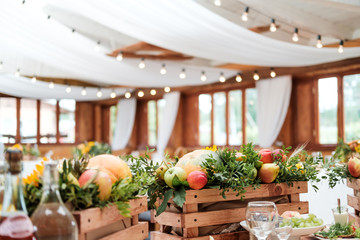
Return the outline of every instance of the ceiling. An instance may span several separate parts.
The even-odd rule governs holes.
[[[149,88],[179,87],[208,84],[218,82],[221,74],[229,78],[242,71],[249,70],[249,66],[284,67],[304,66],[340,60],[360,56],[358,40],[360,36],[360,0],[256,0],[221,0],[221,6],[215,6],[213,0],[156,0],[122,1],[108,0],[101,1],[91,0],[26,0],[5,0],[0,3],[0,27],[3,33],[0,39],[0,93],[28,97],[38,97],[45,91],[44,84],[31,83],[29,77],[35,75],[48,82],[56,78],[66,79],[57,83],[61,90],[55,98],[76,98],[80,100],[98,99],[96,95],[76,96],[76,91],[71,95],[60,92],[75,80],[79,80],[95,92],[100,88],[116,89],[121,96],[126,90]],[[260,33],[255,33],[247,29],[270,25],[271,17],[275,19],[279,28],[274,32],[264,30]],[[318,49],[315,46],[318,33],[322,36],[322,44],[334,47]],[[163,57],[149,57],[149,54],[159,55],[160,53],[177,54],[183,58]],[[130,58],[130,52],[125,52],[122,61],[115,60],[118,52],[136,48]],[[345,49],[343,54],[336,53],[339,40],[345,40]],[[295,43],[291,40],[295,26],[299,29],[299,42]],[[241,15],[247,5],[249,9],[248,22],[241,21]],[[138,67],[142,55],[147,56],[144,70]],[[9,80],[19,89],[17,95],[8,83],[3,83]],[[166,75],[159,74],[163,63],[166,67]],[[186,78],[180,80],[179,75],[185,69]],[[206,75],[206,81],[199,80],[203,71]],[[21,77],[12,77],[19,68]],[[219,68],[231,64],[233,70]],[[41,97],[50,97],[48,92]],[[29,93],[29,88],[33,89],[34,94]],[[352,42],[352,48],[346,48]],[[100,98],[107,98],[107,94]],[[93,50],[98,47],[98,51]]]

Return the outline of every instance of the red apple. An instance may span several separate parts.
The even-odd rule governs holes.
[[[201,171],[194,171],[188,174],[190,175],[187,176],[187,180],[189,184],[190,188],[195,189],[195,190],[202,189],[207,183],[207,178],[206,174]]]
[[[352,176],[356,178],[360,176],[360,160],[358,159],[359,158],[354,157],[350,158],[350,159],[348,163],[348,168],[349,172],[351,175]]]
[[[260,162],[261,161],[264,163],[271,163],[275,160],[273,160],[272,151],[268,149],[262,149],[259,151],[259,155],[261,156]]]
[[[280,167],[274,163],[264,163],[260,169],[258,175],[263,183],[271,183],[275,180],[279,173],[280,169]]]
[[[286,160],[286,156],[283,150],[281,149],[276,149],[272,151],[273,159],[276,160],[281,160],[283,162],[287,161]]]
[[[89,169],[84,172],[78,179],[80,187],[85,187],[91,183],[93,182],[99,186],[99,192],[98,197],[103,201],[107,200],[110,196],[112,188],[112,182],[111,178],[108,173],[94,169]]]

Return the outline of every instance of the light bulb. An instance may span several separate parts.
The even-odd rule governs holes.
[[[322,48],[323,47],[321,39],[321,35],[318,35],[317,38],[317,42],[316,47],[318,48]]]
[[[31,83],[36,83],[37,80],[36,75],[34,75],[31,80],[33,82]]]
[[[69,38],[72,39],[73,39],[74,36],[76,31],[75,29],[72,29],[69,35]]]
[[[202,80],[200,81],[206,81],[207,79],[206,74],[205,76],[205,71],[202,71],[200,79]]]
[[[298,32],[298,28],[295,28],[294,31],[292,38],[292,39],[294,42],[298,42],[299,41]]]
[[[146,68],[145,67],[145,59],[143,58],[141,58],[141,60],[139,64],[139,68],[142,69]]]
[[[244,22],[248,21],[248,17],[249,7],[246,7],[241,17]]]
[[[226,79],[222,71],[220,74],[219,81],[223,83],[224,81],[225,83]]]
[[[253,79],[257,81],[258,79],[259,81],[260,77],[257,71],[255,71],[253,77]]]
[[[167,71],[166,70],[165,64],[162,64],[162,66],[160,72],[162,75],[166,74]]]
[[[239,72],[236,76],[235,80],[238,82],[241,82],[242,80],[241,74]]]
[[[100,88],[99,88],[96,95],[97,95],[98,98],[101,98],[103,94]]]
[[[123,59],[123,51],[120,51],[116,57],[117,62],[118,61],[122,61]]]
[[[271,32],[275,32],[277,29],[275,22],[275,19],[271,19],[270,30]]]
[[[221,6],[221,0],[214,0],[214,5],[219,6]]]
[[[70,93],[71,91],[72,90],[70,85],[68,85],[65,90],[67,93]]]
[[[116,94],[114,89],[113,89],[110,95],[111,98],[116,98]]]
[[[276,73],[272,67],[271,69],[270,75],[272,78],[276,77]]]
[[[338,51],[338,53],[343,53],[344,51],[343,44],[344,46],[344,41],[342,40],[340,40]]]
[[[125,98],[127,98],[127,99],[131,97],[131,94],[128,90],[125,94]]]
[[[86,88],[84,87],[81,92],[81,95],[84,96],[87,94]]]
[[[15,76],[18,77],[20,76],[20,69],[17,69],[16,73],[15,71]]]
[[[155,94],[156,96],[156,92],[157,93],[155,89],[152,89],[150,92],[150,94],[154,96]]]
[[[138,97],[143,97],[144,96],[144,92],[140,90],[138,93]]]
[[[0,70],[2,70],[3,66],[3,62],[1,60],[0,62]]]
[[[100,46],[101,42],[99,41],[98,41],[94,48],[94,50],[98,52],[99,50],[100,52]]]
[[[186,78],[185,69],[184,67],[179,75],[180,79],[185,79]]]
[[[52,89],[54,88],[54,82],[52,80],[49,84],[49,88]]]
[[[166,93],[167,93],[171,91],[171,88],[169,87],[165,87],[164,90]]]

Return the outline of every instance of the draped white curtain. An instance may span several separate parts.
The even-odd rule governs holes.
[[[135,98],[131,98],[129,99],[122,99],[118,101],[117,108],[117,115],[115,131],[112,143],[112,150],[117,150],[124,149],[128,143],[129,140],[133,129],[135,119],[136,109],[136,100]]]
[[[291,76],[282,76],[271,79],[267,79],[261,80],[256,83],[256,87],[258,99],[257,110],[257,118],[259,133],[259,145],[264,148],[269,147],[273,144],[278,135],[280,131],[284,121],[287,113],[290,100],[291,92],[292,81]]]
[[[0,131],[0,162],[2,160],[4,149],[4,145],[2,141],[2,135]]]
[[[163,98],[164,98],[165,102],[164,113],[161,117],[161,122],[162,124],[158,126],[158,131],[157,152],[157,157],[161,157],[164,155],[164,151],[167,145],[175,124],[176,119],[178,111],[179,104],[180,98],[180,92],[175,91],[177,92],[173,92],[165,94]]]

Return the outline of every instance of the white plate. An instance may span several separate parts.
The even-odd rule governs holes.
[[[303,228],[293,228],[289,239],[293,240],[298,239],[300,239],[300,236],[303,236],[310,235],[321,230],[323,227],[324,229],[325,224],[324,224],[320,226],[319,226]],[[245,220],[240,222],[240,225],[248,231],[249,231],[249,228],[248,228]],[[274,235],[274,239],[277,239],[275,235],[273,234]]]

